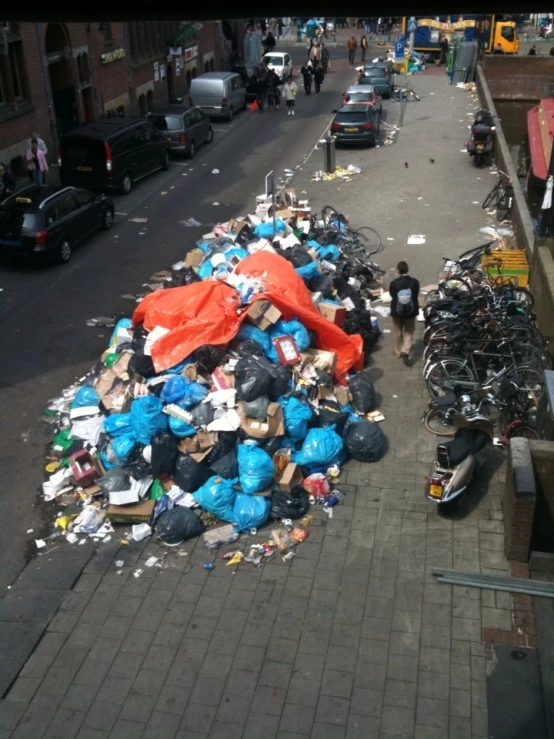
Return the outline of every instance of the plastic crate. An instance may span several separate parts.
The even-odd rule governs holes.
[[[505,278],[507,282],[512,278],[516,278],[518,286],[523,288],[528,286],[529,280],[529,266],[526,254],[524,250],[493,250],[490,255],[483,256],[481,263],[482,268],[487,274],[496,279],[501,277],[500,282]]]

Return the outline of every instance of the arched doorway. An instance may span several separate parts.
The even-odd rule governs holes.
[[[138,99],[139,115],[141,117],[145,117],[147,112],[147,109],[146,98],[144,94],[141,94]]]
[[[72,128],[79,126],[79,119],[75,83],[71,59],[71,47],[65,25],[57,23],[49,23],[46,29],[45,40],[45,48],[57,129],[59,136]]]
[[[174,75],[173,68],[171,64],[167,64],[167,68],[166,77],[168,93],[168,101],[171,103],[175,98],[175,94]]]
[[[153,108],[153,93],[152,89],[147,91],[146,100],[147,112],[151,112]]]
[[[186,75],[186,79],[187,89],[190,90],[191,80],[192,80],[191,71],[189,70],[187,70]]]

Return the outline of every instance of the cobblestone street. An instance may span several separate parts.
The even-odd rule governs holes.
[[[438,584],[432,574],[433,567],[506,575],[501,499],[505,471],[503,451],[490,451],[464,504],[452,517],[442,517],[424,495],[424,483],[437,441],[420,422],[429,398],[422,378],[421,349],[422,322],[417,324],[414,366],[408,368],[392,354],[391,319],[379,319],[383,334],[367,368],[380,398],[389,450],[378,464],[346,463],[340,477],[346,497],[330,517],[314,505],[308,540],[298,546],[296,558],[285,564],[277,554],[258,569],[246,564],[230,567],[205,549],[201,538],[168,552],[162,569],[145,567],[146,559],[161,552],[154,542],[119,547],[119,534],[93,557],[48,626],[47,632],[0,706],[0,739],[467,739],[484,739],[488,736],[486,675],[494,663],[490,644],[497,641],[536,647],[532,625],[522,634],[515,621],[531,607],[524,599],[514,606],[510,594]],[[495,181],[488,168],[476,170],[464,153],[469,115],[476,105],[467,91],[449,87],[443,70],[433,69],[409,79],[422,101],[407,103],[404,123],[391,146],[336,151],[338,165],[357,164],[363,172],[348,182],[311,182],[313,172],[322,168],[322,153],[316,149],[292,181],[298,193],[305,190],[315,211],[328,204],[349,215],[352,226],[375,226],[386,248],[376,258],[392,280],[395,263],[405,258],[422,287],[435,281],[444,256],[454,256],[488,240],[478,230],[491,222],[480,205]],[[399,103],[387,102],[381,138],[398,123]],[[410,234],[425,234],[424,245],[407,246]],[[209,573],[200,566],[209,560],[217,566]]]

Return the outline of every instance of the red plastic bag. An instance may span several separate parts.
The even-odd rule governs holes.
[[[253,112],[258,110],[258,106],[257,101],[254,101],[250,106],[250,110],[253,111]]]

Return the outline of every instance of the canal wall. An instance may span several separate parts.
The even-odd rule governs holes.
[[[529,100],[538,101],[541,97],[554,97],[554,56],[520,56],[490,55],[483,58],[481,62],[489,90],[493,100]]]
[[[537,325],[547,339],[554,339],[554,239],[536,239],[533,224],[502,127],[498,121],[496,127],[495,154],[496,165],[512,179],[514,195],[512,211],[512,222],[518,247],[526,250],[531,268],[529,286],[535,299],[535,312],[537,316]],[[489,77],[480,63],[477,67],[475,81],[481,106],[496,115],[497,113],[489,85]],[[509,61],[508,65],[501,67],[495,63],[494,68],[497,72],[496,83],[491,83],[494,90],[500,88],[498,70],[503,68],[507,83],[511,84],[509,74],[516,68],[511,65],[512,61],[528,61],[524,58],[499,57],[499,63]],[[486,64],[490,63],[491,57],[486,59]],[[489,65],[486,72],[491,71]],[[554,56],[550,62],[554,63]]]

